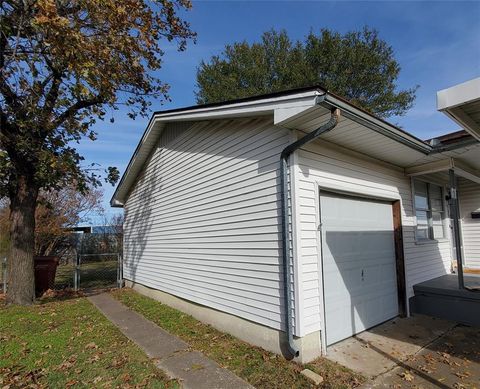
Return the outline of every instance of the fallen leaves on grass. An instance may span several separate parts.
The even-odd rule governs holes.
[[[162,374],[148,359],[143,352],[130,342],[113,326],[84,298],[47,302],[43,301],[30,307],[1,307],[0,324],[1,341],[0,350],[0,389],[34,389],[87,387],[132,389],[143,388],[177,388],[177,383]],[[56,331],[50,331],[53,326]]]
[[[80,291],[75,291],[72,289],[65,288],[67,289],[57,290],[48,289],[41,297],[41,299],[60,299],[82,297],[84,296],[84,293]]]
[[[97,353],[91,356],[91,357],[87,359],[87,363],[91,363],[92,364],[99,361],[101,357],[101,353]]]
[[[115,368],[119,368],[125,365],[128,361],[128,357],[124,355],[121,356],[112,358],[111,367]]]
[[[77,356],[75,355],[71,355],[71,356],[60,364],[58,368],[60,370],[65,370],[69,369],[74,366],[77,360]]]
[[[429,374],[433,373],[435,369],[433,367],[429,366],[422,365],[418,368],[423,372]]]
[[[99,347],[93,342],[88,343],[85,347],[85,349],[96,349]]]
[[[42,389],[45,387],[39,383],[39,379],[43,376],[43,369],[28,371],[21,367],[16,366],[8,368],[0,368],[0,384],[2,389],[19,388],[23,388]]]
[[[415,377],[410,372],[406,371],[405,371],[401,373],[400,376],[404,381],[411,382],[413,381]]]
[[[69,388],[77,384],[78,382],[78,380],[77,380],[73,379],[75,380],[71,380],[67,382],[66,382],[65,386],[67,387],[65,388]]]
[[[220,332],[210,326],[172,308],[127,289],[115,290],[112,294],[131,309],[136,311],[166,330],[186,341],[194,350],[201,351],[220,365],[230,370],[257,388],[281,388],[310,389],[313,385],[299,372],[305,368],[309,368],[325,378],[322,388],[355,388],[364,382],[363,377],[321,357],[304,366],[286,360],[271,353],[241,341],[229,335]]]
[[[456,372],[453,374],[459,378],[463,379],[466,378],[470,377],[471,374],[468,372]]]

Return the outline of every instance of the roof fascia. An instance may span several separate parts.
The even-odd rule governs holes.
[[[442,111],[456,107],[479,99],[480,95],[480,77],[476,78],[449,88],[444,89],[437,92],[437,110]]]
[[[437,110],[444,113],[470,133],[473,136],[478,140],[480,140],[480,126],[464,111],[463,107],[469,104],[480,100],[480,77],[479,77],[437,92]]]
[[[164,122],[191,120],[210,120],[237,117],[272,114],[279,110],[288,109],[297,106],[310,106],[315,104],[315,98],[323,92],[316,90],[312,90],[305,92],[297,93],[293,95],[281,96],[258,100],[226,104],[221,106],[193,108],[176,112],[156,113],[154,116],[155,120],[160,120]]]
[[[154,146],[153,146],[148,150],[142,150],[142,148],[152,136],[152,133],[154,128],[157,130],[158,134],[155,133],[157,140],[164,128],[164,123],[161,123],[155,120],[154,116],[152,116],[143,135],[136,148],[128,164],[126,169],[121,178],[119,183],[116,188],[110,202],[111,207],[123,207],[124,202],[118,199],[119,195],[122,191],[125,183],[128,179],[135,164],[139,157],[142,152],[149,155]],[[140,164],[143,166],[144,161]],[[129,190],[127,187],[126,194]],[[148,155],[145,159],[148,159]]]

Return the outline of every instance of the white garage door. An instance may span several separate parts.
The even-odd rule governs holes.
[[[398,309],[392,208],[391,203],[382,202],[330,193],[322,192],[320,197],[322,230],[322,249],[324,280],[324,289],[327,345],[332,344],[376,325],[398,315]]]

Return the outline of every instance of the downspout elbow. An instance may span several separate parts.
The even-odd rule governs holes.
[[[289,216],[288,201],[288,164],[289,156],[297,149],[319,137],[323,134],[332,130],[338,123],[340,116],[340,110],[336,108],[332,108],[331,113],[330,120],[326,123],[283,149],[280,156],[281,203],[282,229],[282,250],[284,283],[284,292],[286,324],[286,330],[288,342],[287,345],[287,350],[291,358],[298,357],[300,353],[293,340],[292,315],[292,303],[291,298],[292,292],[291,288],[292,280],[292,275],[290,269],[291,262],[290,249],[290,241],[288,231]]]

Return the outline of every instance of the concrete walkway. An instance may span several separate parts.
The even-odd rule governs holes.
[[[180,339],[170,334],[139,314],[131,310],[107,293],[87,297],[109,320],[119,328],[121,332],[138,345],[153,360],[157,366],[171,377],[179,380],[184,388],[207,389],[225,389],[229,388],[244,389],[252,389],[253,387],[228,370],[221,367],[215,362],[199,352],[190,350],[189,345]]]

